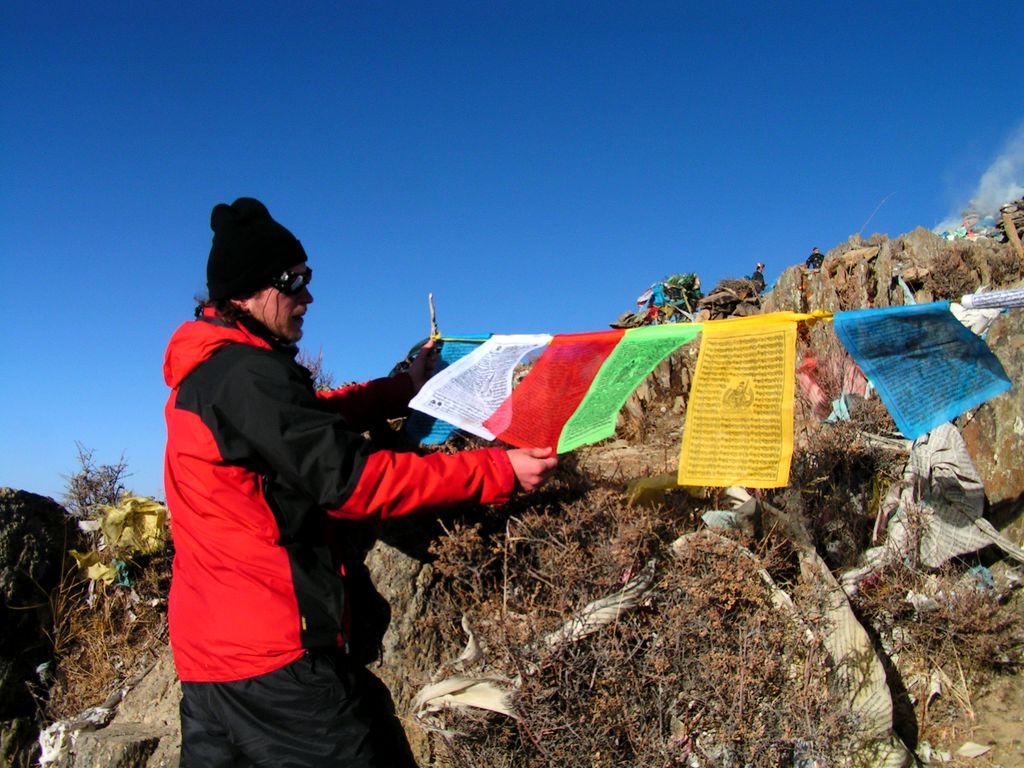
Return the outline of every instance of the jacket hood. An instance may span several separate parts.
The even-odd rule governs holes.
[[[177,388],[186,377],[199,365],[208,359],[223,346],[239,343],[270,349],[271,344],[239,324],[228,324],[216,318],[210,310],[205,310],[199,319],[183,323],[173,334],[166,349],[163,368],[164,380],[170,388]]]

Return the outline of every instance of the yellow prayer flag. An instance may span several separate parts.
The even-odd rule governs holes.
[[[156,500],[146,497],[131,496],[122,499],[118,506],[97,505],[101,513],[100,526],[108,544],[121,554],[152,554],[161,550],[164,543],[164,525],[167,515],[167,508]]]
[[[679,484],[722,487],[737,485],[755,488],[771,488],[787,486],[793,447],[796,322],[809,316],[790,312],[770,314],[705,323],[685,423],[678,473]]]

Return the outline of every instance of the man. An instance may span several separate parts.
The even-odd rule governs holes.
[[[759,294],[763,292],[766,284],[765,279],[763,274],[764,264],[759,261],[756,265],[755,270],[751,275],[749,279],[754,283],[755,290]]]
[[[213,242],[207,265],[208,298],[197,310],[197,318],[178,327],[167,348],[163,374],[172,391],[165,410],[168,434],[165,465],[165,486],[175,548],[169,611],[171,645],[182,689],[182,766],[406,766],[414,763],[383,686],[360,664],[368,619],[346,583],[358,566],[345,553],[347,526],[461,503],[502,504],[517,487],[529,491],[546,482],[557,462],[551,449],[505,450],[496,448],[425,456],[376,450],[360,433],[385,419],[406,414],[408,402],[429,375],[430,352],[418,355],[407,373],[325,393],[315,393],[309,372],[293,360],[310,303],[312,272],[301,244],[258,200],[242,198],[212,209]]]
[[[819,269],[823,262],[824,257],[820,252],[818,247],[813,247],[811,253],[806,260],[805,265],[808,269],[815,270]]]

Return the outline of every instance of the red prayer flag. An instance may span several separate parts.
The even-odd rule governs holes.
[[[583,399],[602,365],[626,332],[622,329],[574,334],[556,335],[525,379],[513,390],[512,394],[484,424],[500,441],[519,447],[556,447],[563,428]]]

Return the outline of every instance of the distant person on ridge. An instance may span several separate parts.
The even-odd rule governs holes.
[[[755,270],[749,277],[750,281],[754,283],[755,288],[758,294],[762,293],[764,291],[766,283],[763,273],[764,268],[764,264],[759,261],[756,265]]]
[[[824,257],[820,252],[818,247],[814,247],[811,253],[806,260],[805,264],[808,269],[816,270],[820,268],[823,262]]]
[[[402,768],[416,765],[385,686],[363,666],[372,659],[383,631],[353,585],[366,571],[353,542],[359,522],[446,508],[459,503],[502,504],[519,488],[528,491],[545,483],[558,462],[551,449],[484,449],[424,456],[377,449],[360,433],[384,419],[406,415],[408,402],[430,374],[434,357],[427,345],[405,373],[327,392],[314,391],[311,374],[294,360],[309,304],[312,273],[302,244],[254,198],[214,206],[210,220],[214,235],[207,265],[208,298],[172,336],[165,355],[164,376],[172,391],[165,409],[167,428],[165,484],[175,550],[168,616],[172,651],[181,685],[181,768],[244,766],[394,766]]]

